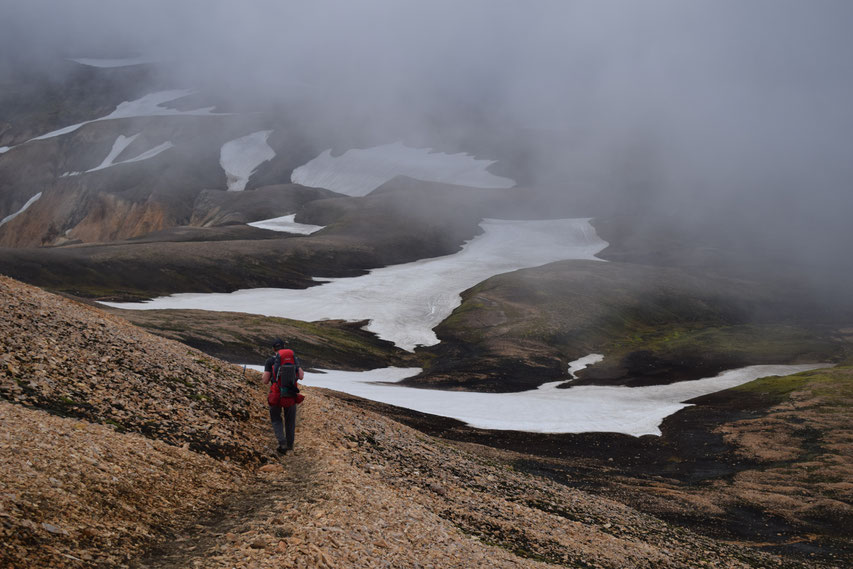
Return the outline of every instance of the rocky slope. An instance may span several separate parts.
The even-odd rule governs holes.
[[[702,537],[615,502],[517,471],[423,435],[360,406],[309,388],[300,414],[296,453],[279,460],[272,457],[263,392],[257,377],[175,342],[150,335],[118,318],[3,277],[0,282],[3,359],[0,368],[2,431],[0,438],[0,515],[4,542],[0,562],[3,567],[370,567],[393,566],[448,567],[794,567],[800,564]]]

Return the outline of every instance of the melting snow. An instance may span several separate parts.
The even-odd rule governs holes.
[[[320,187],[351,196],[364,196],[398,175],[402,175],[421,180],[466,186],[486,188],[509,188],[515,185],[515,180],[493,175],[486,169],[496,161],[479,160],[465,153],[449,154],[434,152],[428,148],[417,149],[404,146],[401,142],[365,149],[352,149],[337,157],[331,156],[331,150],[327,150],[314,159],[292,171],[291,182],[311,187]]]
[[[296,214],[291,214],[286,216],[265,220],[249,223],[248,225],[259,228],[275,231],[307,235],[323,229],[326,226],[321,226],[297,223],[295,219]]]
[[[220,163],[227,176],[227,191],[242,191],[260,164],[271,159],[275,156],[275,152],[267,143],[271,130],[255,132],[240,138],[227,142],[222,146],[220,156]]]
[[[25,211],[35,202],[42,197],[42,193],[40,192],[32,197],[25,203],[21,209],[16,212],[9,215],[0,220],[0,227],[13,219]]]
[[[138,133],[129,137],[119,135],[107,157],[96,167],[85,171],[85,173],[94,172],[118,165],[136,162],[149,159],[174,146],[170,141],[165,142],[144,152],[133,158],[117,162],[114,160],[142,133]],[[82,172],[69,172],[64,174],[60,177],[76,176]]]
[[[576,373],[593,364],[603,361],[605,355],[599,354],[591,354],[589,355],[568,363],[568,373],[571,379],[577,379]]]
[[[138,57],[128,58],[78,58],[69,60],[83,65],[100,68],[112,68],[130,66],[142,64],[153,63],[157,61],[156,59],[139,55]]]
[[[164,151],[174,147],[174,145],[171,141],[167,141],[152,148],[133,158],[112,164],[117,165],[142,161],[155,157]]]
[[[559,382],[545,384],[537,389],[518,393],[483,393],[419,389],[391,384],[420,373],[420,368],[384,368],[364,372],[330,371],[305,374],[304,384],[340,391],[360,397],[421,412],[460,420],[475,428],[550,433],[616,432],[634,436],[662,434],[659,427],[664,418],[688,406],[684,401],[740,385],[761,377],[791,374],[830,366],[832,364],[809,364],[805,365],[768,365],[752,366],[724,372],[715,377],[657,386],[635,387],[579,386],[568,389],[558,389]],[[262,366],[249,366],[262,371]]]
[[[114,160],[138,137],[140,133],[127,137],[119,135],[114,143],[110,152],[100,165],[92,169],[88,170],[88,172],[94,171],[106,168],[113,165]]]
[[[326,319],[342,319],[352,321],[371,320],[365,328],[409,351],[419,345],[433,345],[439,342],[432,329],[447,317],[461,302],[461,292],[497,274],[569,259],[597,260],[594,255],[606,247],[607,243],[599,238],[587,218],[529,221],[485,220],[481,223],[484,233],[471,240],[456,254],[372,270],[368,275],[351,278],[328,279],[324,284],[303,290],[287,289],[244,289],[232,293],[180,294],[159,298],[143,303],[103,303],[112,306],[129,309],[199,309],[242,312],[310,321]]]
[[[2,154],[10,150],[12,148],[8,146],[2,146],[4,147],[0,147],[0,154]]]
[[[113,112],[106,116],[62,128],[34,138],[29,141],[46,139],[70,133],[89,123],[106,120],[137,117],[158,116],[220,116],[212,112],[214,107],[208,107],[187,111],[183,111],[162,106],[165,103],[179,99],[193,93],[188,90],[168,90],[149,94],[133,101],[120,103]]]

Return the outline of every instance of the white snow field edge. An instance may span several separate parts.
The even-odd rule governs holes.
[[[323,188],[351,196],[364,196],[399,174],[420,180],[483,188],[509,188],[515,186],[515,180],[493,175],[486,169],[496,161],[476,159],[465,153],[450,154],[435,152],[428,148],[410,148],[398,142],[365,149],[352,149],[337,157],[333,157],[330,150],[326,150],[317,157],[292,171],[291,182],[305,186]]]
[[[364,276],[323,280],[324,284],[306,289],[245,289],[230,293],[176,294],[141,303],[102,303],[108,306],[129,309],[194,309],[241,312],[309,321],[340,319],[351,321],[369,320],[366,329],[406,350],[439,343],[433,329],[461,304],[459,293],[495,275],[563,260],[599,260],[594,256],[609,244],[598,237],[588,218],[531,221],[485,220],[480,224],[484,232],[465,244],[462,250],[455,254],[377,269]]]
[[[208,107],[187,111],[183,111],[166,107],[162,104],[190,95],[194,91],[186,90],[169,90],[148,94],[136,100],[120,103],[113,112],[106,116],[65,127],[33,138],[26,142],[48,139],[73,132],[83,126],[90,123],[107,120],[126,118],[156,116],[221,116],[221,114],[212,112],[214,107]]]
[[[601,354],[591,354],[568,363],[568,372],[570,379],[577,379],[576,373],[584,369],[590,365],[603,361],[605,355]]]
[[[109,153],[99,165],[94,168],[87,171],[88,172],[96,171],[102,169],[112,166],[115,160],[141,133],[138,133],[127,137],[123,135],[119,135],[114,142],[112,147]]]
[[[326,226],[320,226],[307,224],[303,224],[295,222],[296,213],[290,215],[248,223],[247,225],[258,228],[296,234],[309,235],[322,229]]]
[[[18,211],[11,214],[3,218],[0,222],[0,227],[24,212],[35,202],[43,196],[41,191],[30,198]]]
[[[758,378],[776,375],[782,376],[833,366],[823,363],[798,365],[758,365],[727,371],[713,377],[664,385],[640,387],[578,386],[567,389],[558,389],[559,381],[545,384],[534,390],[515,393],[486,393],[433,390],[407,387],[393,384],[421,372],[420,368],[384,368],[360,372],[323,370],[319,373],[305,373],[304,384],[338,391],[371,400],[412,410],[462,421],[472,427],[493,430],[510,430],[545,433],[615,432],[637,437],[645,435],[661,435],[660,426],[665,418],[690,405],[683,401],[738,386]],[[263,372],[263,366],[246,366]]]
[[[164,142],[132,158],[117,162],[114,160],[142,133],[138,133],[127,137],[123,135],[119,135],[113,145],[109,153],[99,165],[84,172],[65,172],[61,177],[77,176],[83,173],[89,173],[102,170],[119,165],[137,162],[152,158],[175,146],[171,141]]]
[[[273,130],[263,130],[226,142],[220,149],[220,164],[227,175],[227,191],[243,191],[251,176],[259,165],[275,157],[275,151],[266,143]]]

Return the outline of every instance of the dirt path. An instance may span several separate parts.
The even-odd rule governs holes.
[[[150,549],[145,555],[130,562],[130,569],[184,569],[190,567],[209,566],[234,555],[247,548],[258,550],[276,546],[278,542],[275,538],[284,539],[292,535],[286,512],[310,507],[318,490],[317,461],[312,449],[298,447],[296,452],[274,459],[254,475],[245,490],[228,497],[223,505],[197,519]]]

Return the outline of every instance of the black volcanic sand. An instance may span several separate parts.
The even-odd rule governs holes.
[[[560,483],[621,501],[670,522],[719,539],[746,541],[763,550],[781,555],[832,562],[853,556],[853,551],[844,529],[834,525],[832,520],[817,520],[812,527],[795,527],[784,519],[757,508],[744,506],[728,508],[723,515],[715,516],[683,509],[677,513],[659,511],[643,499],[644,486],[651,482],[662,483],[683,492],[699,491],[712,480],[727,479],[742,471],[755,468],[758,463],[742,459],[713,429],[723,423],[761,417],[773,403],[757,394],[747,395],[725,391],[690,400],[694,405],[666,418],[661,426],[662,437],[648,435],[637,437],[616,433],[552,434],[476,429],[456,420],[375,402],[332,391],[336,397],[382,414],[431,436],[466,444],[466,448],[495,457],[491,449],[497,449],[499,456],[517,470],[548,478]],[[818,533],[819,539],[798,541],[790,537]]]

